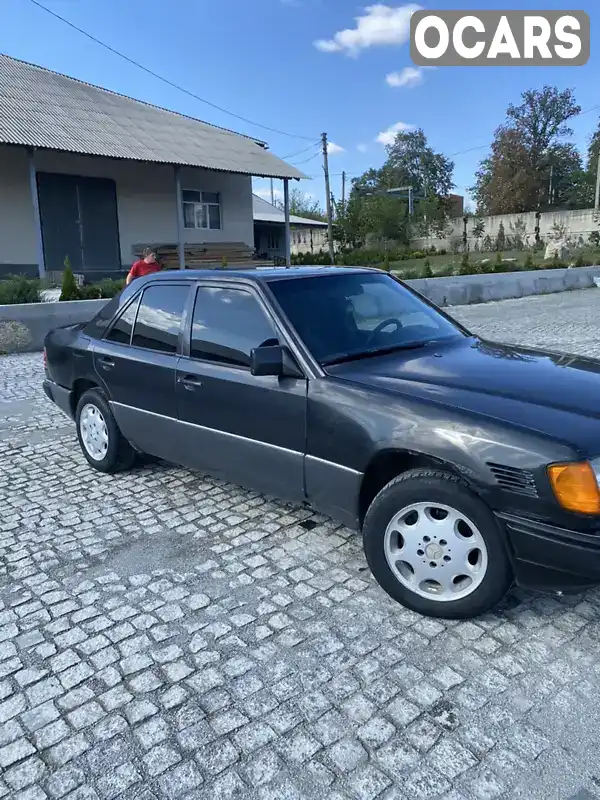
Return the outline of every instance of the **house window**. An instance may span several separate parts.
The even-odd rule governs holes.
[[[271,250],[275,250],[279,249],[279,239],[278,235],[274,234],[267,237],[267,249]]]
[[[200,229],[221,229],[221,216],[220,195],[216,193],[193,190],[182,190],[184,221],[185,228]]]

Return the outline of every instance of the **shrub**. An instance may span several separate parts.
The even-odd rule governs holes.
[[[24,276],[9,276],[4,280],[0,281],[0,305],[9,304],[35,303],[40,302],[39,287],[39,281],[25,278]]]
[[[221,268],[226,268],[228,265],[227,257],[223,256],[220,264]]]
[[[390,270],[390,262],[388,253],[386,253],[382,264],[381,268],[387,272],[391,271]]]
[[[447,254],[447,249],[443,248],[439,250],[439,255],[441,255],[443,256]]]
[[[574,264],[574,267],[582,267],[586,266],[586,263],[583,256],[583,253],[580,252],[578,255],[576,260]]]
[[[530,251],[526,256],[524,263],[524,269],[527,270],[531,270],[535,269],[535,265],[532,254]]]
[[[68,264],[68,256],[65,260],[65,268],[63,272],[61,292],[59,300],[62,301],[71,301],[81,299],[81,292],[76,282],[71,268]]]
[[[409,258],[414,259],[420,259],[425,258],[427,254],[425,252],[421,251],[415,251],[409,254]]]
[[[454,266],[451,264],[446,264],[437,270],[436,277],[448,277],[454,274]]]

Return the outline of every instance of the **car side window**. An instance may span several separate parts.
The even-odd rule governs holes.
[[[201,286],[197,290],[194,308],[190,346],[190,356],[197,359],[235,366],[250,367],[250,352],[256,347],[267,344],[275,345],[279,343],[277,332],[255,296],[245,289]]]
[[[105,339],[108,341],[129,345],[131,341],[131,335],[139,303],[139,296],[133,302],[128,305],[113,325]]]
[[[182,318],[190,287],[186,285],[166,285],[154,284],[145,289],[142,296],[135,324],[131,343],[134,346],[166,353],[176,353]]]

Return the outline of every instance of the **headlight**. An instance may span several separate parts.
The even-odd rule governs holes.
[[[557,501],[564,509],[582,514],[595,515],[600,514],[600,459],[590,462],[586,461],[574,463],[554,464],[547,469],[550,482]]]

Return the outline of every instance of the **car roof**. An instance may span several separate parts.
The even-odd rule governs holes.
[[[369,268],[359,267],[332,267],[314,266],[282,267],[261,267],[245,269],[222,268],[208,269],[167,270],[149,275],[152,280],[167,280],[179,277],[194,280],[209,278],[222,280],[230,278],[243,279],[260,282],[295,278],[320,277],[343,274],[357,274],[375,271]]]

